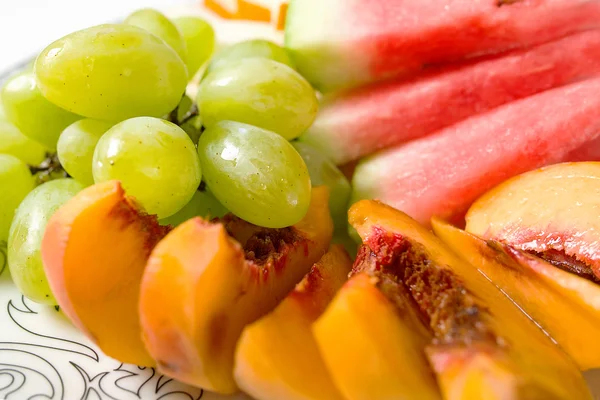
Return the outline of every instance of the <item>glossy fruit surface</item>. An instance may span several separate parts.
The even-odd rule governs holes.
[[[30,138],[40,143],[45,147],[51,150],[56,149],[58,138],[63,129],[80,118],[80,117],[57,106],[46,99],[41,92],[33,72],[27,70],[8,80],[2,89],[1,95],[7,118],[11,122],[24,134]]]
[[[275,133],[249,125],[225,120],[204,131],[198,144],[198,150],[205,179],[211,191],[220,202],[233,213],[245,220],[260,226],[272,228],[280,228],[293,225],[304,218],[310,204],[311,192],[310,178],[305,162],[290,143]]]
[[[188,135],[176,125],[161,119],[149,117],[139,117],[124,121],[114,126],[101,137],[94,151],[92,172],[96,183],[112,180],[119,180],[128,194],[136,199],[148,213],[155,214],[160,218],[166,218],[181,210],[191,199],[199,185],[201,180],[200,162],[194,145]]]
[[[8,263],[13,281],[22,293],[30,299],[43,304],[56,305],[56,300],[50,289],[43,265],[41,254],[41,243],[48,221],[59,208],[84,187],[78,182],[68,177],[47,182],[37,187],[27,195],[21,203],[15,213],[14,219],[11,225],[8,241]]]
[[[65,109],[86,117],[117,122],[129,118],[140,116],[153,116],[157,117],[167,114],[176,107],[184,93],[187,83],[187,71],[184,63],[175,51],[161,39],[138,27],[122,24],[108,24],[89,28],[69,34],[46,47],[38,57],[35,66],[36,79],[42,94],[49,100]]]
[[[319,110],[316,94],[308,82],[294,70],[286,65],[264,58],[244,58],[229,63],[221,68],[215,69],[204,78],[199,87],[197,101],[204,125],[209,128],[219,121],[230,120],[249,124],[275,132],[289,140],[296,138],[310,126]]]

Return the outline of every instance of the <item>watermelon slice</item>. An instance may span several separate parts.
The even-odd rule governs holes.
[[[358,165],[353,178],[353,200],[368,198],[378,199],[405,212],[427,226],[432,216],[450,219],[465,212],[471,203],[485,192],[508,178],[536,168],[562,161],[574,150],[586,143],[600,137],[600,77],[554,89],[505,105],[483,114],[478,115],[426,137],[385,151],[364,160]]]
[[[292,0],[288,13],[286,27],[286,46],[291,52],[300,72],[320,90],[329,91],[393,77],[410,75],[428,65],[463,59],[546,42],[575,32],[598,27],[600,23],[600,1],[595,0],[304,0]]]
[[[330,96],[323,101],[319,115],[312,126],[301,139],[320,149],[338,164],[344,164],[388,147],[427,135],[471,116],[491,109],[503,104],[549,89],[600,74],[600,30],[579,33],[526,50],[518,50],[508,54],[438,69],[416,79],[370,85],[339,96]]]

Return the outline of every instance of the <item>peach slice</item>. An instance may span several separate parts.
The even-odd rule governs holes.
[[[420,400],[442,399],[434,377],[424,353],[425,346],[433,339],[412,304],[412,300],[404,287],[396,285],[383,277],[371,276],[366,273],[359,273],[344,285],[320,319],[313,326],[314,334],[324,360],[335,383],[347,400],[396,399],[412,399],[417,392]]]
[[[369,256],[357,259],[353,271],[382,275],[405,287],[435,338],[425,351],[437,376],[443,394],[446,399],[517,399],[528,398],[551,399],[588,399],[590,394],[583,378],[573,361],[507,297],[500,292],[486,277],[470,264],[458,257],[428,230],[403,213],[376,201],[362,201],[351,207],[349,220],[362,238]]]
[[[466,230],[485,239],[493,239],[536,254],[557,266],[596,281],[600,283],[600,162],[561,163],[523,174],[507,181],[488,192],[473,204],[466,215]]]
[[[146,215],[124,192],[119,182],[110,181],[86,188],[62,206],[51,218],[46,229],[41,248],[42,258],[51,289],[62,309],[72,322],[100,347],[104,353],[123,362],[146,366],[155,364],[142,343],[138,309],[139,289],[143,271],[151,250],[167,232],[167,228],[161,227],[154,216]]]
[[[143,277],[140,300],[140,311],[144,342],[161,372],[181,381],[220,393],[232,393],[238,390],[233,375],[235,347],[244,327],[260,318],[275,308],[323,255],[328,250],[333,228],[328,208],[327,188],[314,188],[309,212],[302,221],[292,227],[280,229],[260,228],[230,216],[223,222],[208,223],[197,217],[180,225],[164,238],[152,252]]]
[[[242,390],[257,399],[316,400],[342,400],[343,398],[333,383],[320,354],[311,330],[312,324],[323,312],[335,294],[347,279],[353,263],[341,245],[334,245],[311,269],[311,270],[289,295],[281,302],[273,312],[245,328],[237,346],[234,375],[237,383]]]
[[[582,369],[600,367],[600,343],[597,338],[600,337],[600,286],[585,279],[559,269],[541,259],[501,243],[490,240],[486,241],[464,231],[438,220],[433,220],[432,225],[436,234],[440,238],[461,257],[472,265],[476,265],[490,280],[515,302],[545,330],[569,353]]]

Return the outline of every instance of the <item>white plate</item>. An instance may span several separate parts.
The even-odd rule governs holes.
[[[217,400],[221,399],[238,400],[249,400],[245,395],[220,396],[185,385],[159,374],[153,369],[124,364],[106,356],[86,338],[59,312],[53,307],[43,306],[26,299],[18,290],[12,282],[2,254],[0,256],[0,290],[0,400],[167,400]]]

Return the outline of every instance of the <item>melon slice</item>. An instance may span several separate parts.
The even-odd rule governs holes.
[[[600,2],[596,0],[428,0],[293,0],[288,11],[286,27],[286,47],[290,49],[299,71],[317,87],[323,91],[350,87],[395,76],[408,76],[428,65],[463,59],[546,42],[575,32],[598,27],[600,23]]]
[[[385,151],[363,160],[357,167],[353,179],[354,186],[353,201],[368,198],[378,199],[405,212],[425,225],[429,225],[431,217],[436,216],[447,219],[462,215],[473,201],[493,187],[511,177],[536,168],[562,161],[569,153],[590,141],[600,137],[600,77],[590,80],[547,91],[528,98],[516,101],[471,118],[429,136]]]
[[[326,97],[316,121],[301,139],[319,148],[338,164],[344,164],[397,144],[428,135],[440,129],[503,104],[553,88],[596,75],[600,72],[600,31],[587,31],[531,48],[485,58],[436,69],[414,80],[403,80],[374,84],[342,95]]]

